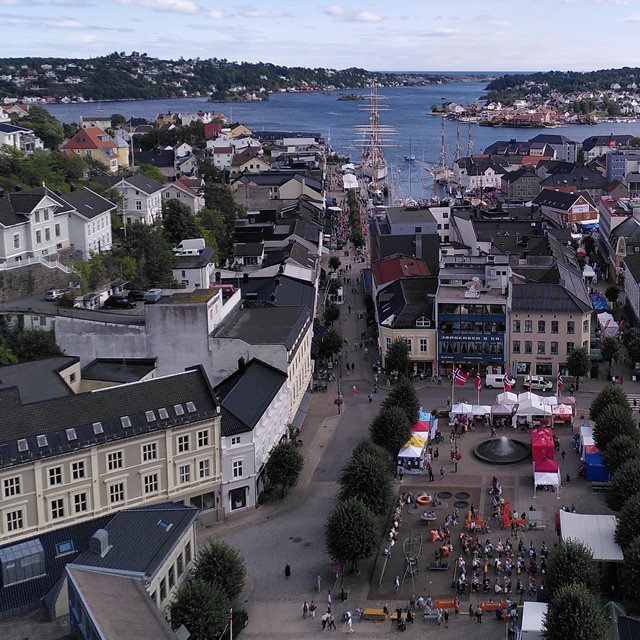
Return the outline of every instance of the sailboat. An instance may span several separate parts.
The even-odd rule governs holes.
[[[414,162],[416,161],[416,157],[413,153],[412,155],[411,143],[411,139],[409,139],[409,155],[404,155],[404,160],[407,162]]]

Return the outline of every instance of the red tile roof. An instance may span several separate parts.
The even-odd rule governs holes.
[[[218,122],[213,122],[204,124],[204,136],[207,141],[215,136],[219,135],[222,129],[222,124]]]
[[[413,277],[426,276],[430,275],[429,269],[423,260],[405,256],[394,256],[386,259],[376,261],[372,265],[374,280],[377,287],[390,282],[406,277]]]
[[[78,131],[63,147],[63,149],[99,149],[106,152],[117,149],[117,145],[112,137],[99,128],[95,127],[91,127]]]

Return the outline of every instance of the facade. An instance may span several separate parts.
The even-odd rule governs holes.
[[[236,151],[233,156],[230,167],[231,173],[259,173],[271,169],[269,162],[265,159],[260,151],[251,147],[247,147],[241,151]]]
[[[12,543],[43,532],[81,522],[126,508],[170,500],[180,500],[204,510],[213,520],[221,515],[219,493],[221,480],[220,439],[220,415],[217,402],[204,372],[199,368],[171,376],[48,400],[34,404],[23,404],[15,388],[0,390],[0,406],[4,415],[12,415],[12,420],[3,433],[0,451],[0,484],[3,494],[0,527],[0,544]]]
[[[234,153],[233,147],[225,143],[223,146],[215,146],[212,141],[207,141],[207,148],[211,150],[211,154],[214,166],[218,169],[222,171],[230,168]]]
[[[640,214],[640,202],[627,198],[617,198],[610,196],[602,196],[598,202],[598,207],[600,227],[598,239],[602,253],[606,258],[608,267],[615,276],[616,280],[620,280],[624,270],[623,260],[627,256],[635,254],[640,238],[638,238],[638,230],[639,224],[637,218]]]
[[[571,192],[557,191],[550,189],[545,189],[534,199],[533,203],[539,206],[543,214],[557,220],[561,223],[566,226],[586,221],[592,221],[597,219],[597,208],[588,193],[584,192]]]
[[[507,160],[500,157],[482,157],[478,158],[470,157],[466,157],[456,161],[453,166],[454,179],[456,183],[466,189],[473,190],[489,188],[500,189],[503,175],[507,173],[509,164]]]
[[[176,199],[188,206],[194,215],[198,214],[205,205],[204,201],[204,197],[201,193],[204,182],[201,178],[192,178],[182,177],[174,182],[167,184],[163,193],[163,200]]]
[[[548,134],[539,134],[530,140],[530,142],[544,143],[545,144],[552,148],[555,153],[555,158],[559,160],[568,162],[575,163],[577,159],[577,154],[579,147],[578,143],[562,135]]]
[[[166,187],[162,184],[141,174],[136,174],[128,177],[118,178],[100,178],[100,181],[116,189],[124,198],[124,224],[130,224],[140,222],[144,224],[153,224],[162,213],[162,195]]]
[[[88,188],[84,187],[64,195],[64,201],[73,208],[69,216],[69,231],[70,241],[74,248],[82,252],[82,256],[85,260],[94,252],[101,253],[109,251],[112,246],[112,232],[111,215],[116,209],[116,205]]]
[[[640,253],[624,258],[624,290],[627,303],[633,312],[636,320],[640,320]]]
[[[524,166],[515,171],[509,172],[502,176],[500,191],[507,200],[526,201],[534,199],[540,193],[540,180],[532,168]]]
[[[63,154],[70,155],[78,155],[90,158],[104,166],[109,172],[114,173],[120,168],[118,150],[118,146],[115,140],[108,134],[100,128],[96,127],[90,127],[82,129],[63,145],[62,150]]]
[[[600,156],[605,155],[621,147],[627,146],[633,136],[629,135],[612,135],[608,136],[591,136],[585,139],[582,144],[582,148],[584,155],[584,160],[586,164]]]
[[[38,149],[44,149],[43,141],[35,135],[32,130],[7,122],[0,122],[0,148],[4,146],[8,146],[29,154]]]
[[[638,173],[640,170],[640,149],[625,149],[612,151],[606,155],[606,177],[609,182],[617,180],[626,185],[626,179],[629,173]]]
[[[174,264],[172,268],[173,278],[189,289],[199,288],[202,289],[208,289],[211,285],[212,277],[215,271],[214,254],[214,249],[210,247],[206,247],[194,255],[183,255],[179,253],[175,254]]]

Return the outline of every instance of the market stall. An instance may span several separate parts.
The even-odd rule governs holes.
[[[407,473],[420,473],[424,466],[424,462],[426,445],[427,440],[414,434],[398,454],[397,461],[398,468]]]
[[[539,427],[531,430],[530,434],[531,448],[531,452],[534,462],[545,459],[554,459],[555,455],[555,448],[552,430],[548,428]]]
[[[598,323],[604,336],[614,336],[618,334],[619,328],[618,324],[610,313],[606,312],[597,313]]]
[[[561,476],[558,461],[548,458],[544,458],[538,461],[534,460],[534,497],[538,487],[553,487],[555,491],[561,486]]]
[[[540,398],[534,394],[531,394],[534,398],[522,400],[516,407],[515,419],[518,426],[550,426],[552,418],[552,411],[550,406],[542,403]]]
[[[598,452],[598,450],[593,437],[593,427],[589,425],[580,427],[580,440],[579,449],[581,460],[585,461],[587,454]]]
[[[518,403],[518,395],[512,392],[505,391],[505,392],[498,394],[496,398],[496,404],[507,405],[514,405]]]
[[[565,404],[561,404],[559,405],[553,405],[552,408],[553,420],[554,424],[557,423],[562,423],[571,422],[573,419],[573,407]]]

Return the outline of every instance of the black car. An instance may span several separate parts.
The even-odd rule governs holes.
[[[127,296],[129,300],[133,300],[140,301],[144,300],[144,297],[147,292],[146,290],[140,289],[133,289],[129,291]]]
[[[130,309],[136,306],[135,302],[123,296],[110,296],[103,305],[103,308]]]

